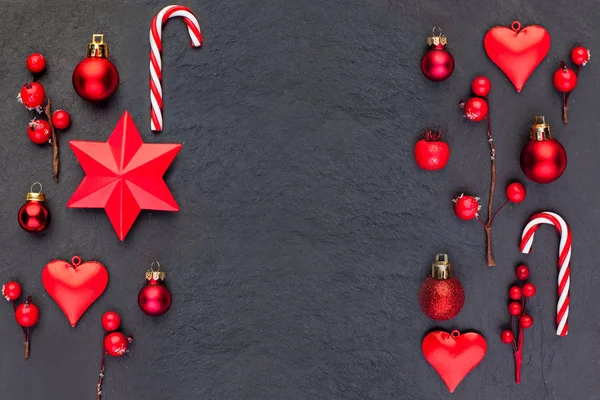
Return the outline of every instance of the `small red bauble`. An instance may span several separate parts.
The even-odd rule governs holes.
[[[146,314],[150,316],[159,316],[165,314],[171,306],[172,298],[171,294],[163,282],[166,276],[164,272],[160,272],[151,270],[146,273],[146,284],[140,291],[138,295],[138,304],[141,310]]]
[[[522,280],[526,280],[529,278],[530,274],[529,268],[528,267],[524,265],[521,265],[517,267],[515,272],[517,279]]]
[[[28,328],[36,325],[39,320],[40,315],[39,310],[37,306],[30,302],[26,302],[18,306],[15,311],[15,318],[17,322],[20,326]]]
[[[526,189],[521,183],[517,182],[513,182],[507,186],[506,195],[508,200],[514,203],[520,203],[525,199],[526,195]]]
[[[103,327],[106,331],[111,332],[116,330],[120,328],[121,320],[120,315],[116,312],[112,311],[108,311],[103,314],[101,321]]]
[[[577,46],[572,49],[570,56],[573,63],[578,66],[585,66],[590,59],[591,55],[589,50],[586,48],[582,46]]]
[[[19,283],[14,281],[10,281],[6,283],[5,283],[2,288],[2,294],[8,302],[9,301],[14,301],[18,299],[22,293],[22,289]]]
[[[464,112],[467,119],[474,122],[478,122],[483,120],[487,117],[488,113],[488,106],[487,102],[483,99],[478,97],[473,97],[468,100],[464,105]]]
[[[523,287],[523,295],[528,298],[532,297],[534,296],[536,292],[536,286],[530,283],[526,283]]]
[[[508,311],[509,309],[509,314],[513,316],[516,316],[520,314],[522,310],[522,306],[521,303],[515,301],[510,303],[509,302]]]
[[[478,216],[478,212],[480,208],[479,202],[479,198],[462,194],[453,200],[455,204],[454,209],[455,213],[460,219],[465,220],[470,220]]]
[[[426,40],[430,48],[423,56],[421,60],[421,69],[424,75],[429,79],[433,81],[442,81],[450,77],[454,69],[454,60],[451,54],[446,50],[447,38],[441,35],[441,30],[438,35],[435,35],[435,27],[434,29],[434,34]]]
[[[71,120],[70,116],[65,110],[59,109],[61,110],[56,110],[52,115],[52,125],[53,125],[55,129],[65,130],[66,129],[70,126]]]
[[[27,67],[29,71],[35,74],[37,74],[43,72],[46,66],[46,61],[43,55],[39,53],[34,53],[30,55],[29,55],[26,62]]]
[[[528,178],[534,182],[544,184],[551,183],[560,177],[566,169],[567,163],[567,155],[565,149],[557,140],[552,138],[549,124],[545,124],[545,119],[542,115],[534,118],[534,124],[531,129],[531,139],[524,147],[521,154],[521,167],[523,172]]]
[[[108,58],[108,46],[104,41],[103,35],[99,34],[93,34],[93,42],[88,45],[88,56],[79,63],[75,68],[72,78],[73,87],[78,95],[86,100],[95,102],[104,101],[114,94],[118,87],[119,83],[119,75],[115,66]]]
[[[41,183],[37,182],[32,185],[31,190],[26,196],[26,202],[20,209],[18,213],[18,221],[21,228],[26,231],[32,233],[38,233],[44,231],[50,225],[50,213],[45,201],[45,196],[42,192],[42,188]],[[38,184],[40,188],[39,192],[34,192],[33,189]]]
[[[483,76],[478,76],[472,81],[472,85],[471,87],[474,94],[481,97],[486,97],[489,93],[491,89],[491,83],[487,77]]]
[[[529,315],[524,315],[519,318],[519,323],[520,327],[526,329],[530,328],[533,324],[533,318]]]
[[[40,112],[45,99],[45,92],[44,87],[40,84],[36,82],[31,82],[24,85],[21,90],[18,97],[19,101],[28,109],[31,110],[36,109]]]
[[[425,170],[439,170],[445,167],[450,157],[450,150],[447,143],[439,141],[441,134],[439,130],[435,133],[429,130],[424,133],[425,138],[418,141],[415,146],[414,153],[415,161],[419,167]]]
[[[112,332],[107,335],[104,341],[104,348],[107,354],[112,356],[117,357],[124,355],[127,351],[128,346],[130,342],[128,338],[123,334],[119,332]]]
[[[454,318],[461,310],[464,304],[465,298],[464,289],[459,280],[452,276],[451,264],[446,254],[438,254],[435,261],[432,265],[432,274],[425,279],[419,291],[418,301],[421,309],[425,315],[434,320],[439,321],[444,321]]]
[[[520,299],[522,295],[522,291],[520,287],[516,286],[512,286],[509,290],[509,297],[513,300],[518,300]]]
[[[45,144],[50,140],[51,136],[51,128],[49,123],[44,120],[34,119],[29,123],[28,128],[28,136],[31,141],[36,144]]]
[[[501,332],[501,341],[506,344],[509,344],[513,342],[514,340],[514,335],[512,331],[508,330],[505,330]]]
[[[556,89],[562,92],[568,92],[572,91],[575,87],[577,83],[577,75],[573,70],[569,68],[563,63],[559,69],[555,73],[553,77],[553,83]]]

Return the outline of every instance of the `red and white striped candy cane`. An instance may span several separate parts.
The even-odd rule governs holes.
[[[557,314],[556,318],[557,330],[556,334],[560,336],[566,336],[568,332],[568,321],[570,298],[570,266],[572,239],[572,234],[570,228],[562,217],[555,213],[551,212],[543,212],[535,215],[531,218],[523,230],[520,248],[522,253],[529,254],[533,243],[534,235],[541,224],[549,224],[554,226],[560,235],[558,267],[558,291]]]
[[[149,37],[150,41],[150,86],[151,108],[151,131],[162,131],[163,125],[162,110],[163,106],[162,85],[161,87],[162,73],[162,64],[161,60],[162,42],[162,27],[170,18],[177,17],[181,17],[187,25],[192,47],[200,47],[202,44],[202,37],[198,21],[190,9],[184,6],[178,5],[169,5],[156,14],[152,20]]]

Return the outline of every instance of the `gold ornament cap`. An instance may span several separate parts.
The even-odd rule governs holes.
[[[104,34],[93,34],[92,42],[88,44],[88,49],[87,53],[88,57],[108,58],[109,54],[108,44],[104,42]]]
[[[451,278],[452,274],[451,269],[452,264],[449,262],[448,255],[442,253],[436,255],[435,261],[432,265],[432,277],[439,280],[445,280]]]
[[[26,194],[26,201],[35,201],[44,202],[45,200],[45,196],[42,192],[42,184],[38,182],[35,182],[35,183],[31,185],[30,190],[31,191]],[[39,186],[39,191],[37,192],[33,191],[35,186]]]
[[[160,263],[157,261],[153,261],[150,266],[150,270],[147,271],[145,275],[146,280],[149,281],[153,280],[154,281],[164,281],[166,277],[166,273],[162,271],[160,271]],[[157,270],[154,270],[155,265],[157,268]]]
[[[446,37],[442,35],[442,33],[441,28],[440,28],[436,26],[432,30],[432,36],[431,36],[427,38],[427,44],[430,46],[437,46],[441,44],[441,45],[446,46],[448,42]]]
[[[541,141],[550,139],[552,138],[551,133],[550,125],[546,123],[544,116],[535,116],[533,125],[531,127],[531,132],[530,136],[531,140]]]

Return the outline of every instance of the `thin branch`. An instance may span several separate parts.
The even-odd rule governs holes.
[[[485,227],[487,243],[487,260],[489,268],[496,265],[496,264],[493,258],[492,251],[491,228],[494,215],[492,214],[493,206],[493,199],[495,191],[496,181],[496,150],[492,132],[491,119],[488,112],[487,121],[487,135],[490,148],[491,168],[491,182],[488,203],[488,220]],[[488,101],[487,96],[484,100]]]
[[[505,206],[509,201],[507,198],[504,203],[496,210],[492,217],[491,222],[493,223],[494,220],[496,216]]]
[[[99,375],[97,383],[97,400],[101,400],[102,396],[102,385],[105,369],[105,359],[108,353],[105,352],[102,357],[101,360],[101,366]]]
[[[44,110],[49,124],[51,129],[51,141],[53,152],[53,163],[52,161],[53,169],[53,177],[56,182],[58,182],[58,178],[60,169],[60,167],[58,140],[59,135],[56,131],[52,123],[51,101],[48,98],[47,104]]]

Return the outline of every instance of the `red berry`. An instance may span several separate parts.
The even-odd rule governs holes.
[[[521,183],[517,182],[513,182],[507,186],[506,191],[506,196],[508,200],[514,203],[520,203],[525,199],[526,195],[526,189]]]
[[[508,311],[509,309],[509,314],[513,316],[516,316],[520,314],[522,310],[522,306],[520,302],[514,301],[510,303],[509,302]]]
[[[123,334],[119,332],[112,332],[106,336],[104,342],[104,346],[105,350],[109,355],[117,357],[125,354],[129,345],[129,341],[127,337]]]
[[[517,267],[515,272],[516,274],[517,279],[522,280],[526,280],[529,278],[530,274],[529,268],[528,267],[524,265],[521,265]]]
[[[28,133],[29,139],[33,142],[37,144],[42,144],[46,143],[50,140],[51,136],[51,129],[50,125],[47,121],[34,119],[29,123],[28,128]]]
[[[65,130],[66,129],[70,126],[71,120],[70,115],[64,110],[61,109],[56,111],[52,114],[51,122],[55,129]]]
[[[118,313],[114,311],[109,311],[104,313],[101,320],[103,328],[107,331],[110,332],[114,331],[118,329],[119,329],[121,323],[121,319]]]
[[[2,294],[6,299],[8,301],[13,301],[17,300],[20,296],[22,292],[22,291],[21,287],[19,283],[14,281],[9,281],[2,286]]]
[[[534,296],[536,292],[536,286],[530,283],[526,283],[523,287],[523,295],[528,298]]]
[[[453,200],[455,204],[454,209],[456,214],[460,219],[465,220],[470,220],[478,216],[478,212],[480,208],[480,206],[478,202],[479,198],[462,194]]]
[[[486,101],[478,97],[471,98],[465,103],[464,108],[465,115],[467,119],[471,121],[478,122],[483,120],[487,117],[488,113],[488,105]]]
[[[15,312],[15,318],[18,324],[23,327],[32,327],[38,322],[39,318],[39,310],[37,306],[30,302],[26,302],[18,306]]]
[[[472,90],[475,95],[483,97],[487,96],[491,89],[491,83],[487,77],[483,76],[477,76],[472,82],[472,87],[471,85]]]
[[[37,109],[39,108],[40,112],[45,99],[45,92],[44,87],[40,84],[36,82],[31,82],[24,85],[21,90],[18,97],[19,101],[27,108],[30,110]]]
[[[445,167],[450,157],[450,150],[447,143],[439,141],[440,135],[439,131],[434,134],[430,131],[425,131],[425,138],[418,141],[414,148],[414,155],[417,165],[424,170],[439,170]]]
[[[514,335],[512,331],[509,330],[505,330],[501,332],[501,340],[503,343],[508,344],[512,343],[514,339]]]
[[[40,73],[45,69],[46,65],[46,61],[43,55],[39,53],[34,53],[30,55],[29,55],[26,62],[27,66],[27,67],[31,72],[35,74]]]
[[[575,87],[577,83],[577,76],[575,72],[571,69],[562,64],[560,68],[556,71],[553,77],[553,82],[556,89],[562,92],[568,92],[572,91]]]
[[[518,300],[521,298],[522,292],[520,287],[516,286],[511,286],[509,290],[509,297],[513,300]]]
[[[519,323],[520,327],[526,329],[530,328],[533,324],[534,320],[533,319],[530,315],[524,315],[519,318]]]
[[[590,59],[591,55],[589,49],[586,48],[582,46],[578,46],[574,48],[573,48],[570,55],[572,62],[576,65],[581,66],[585,66]]]

